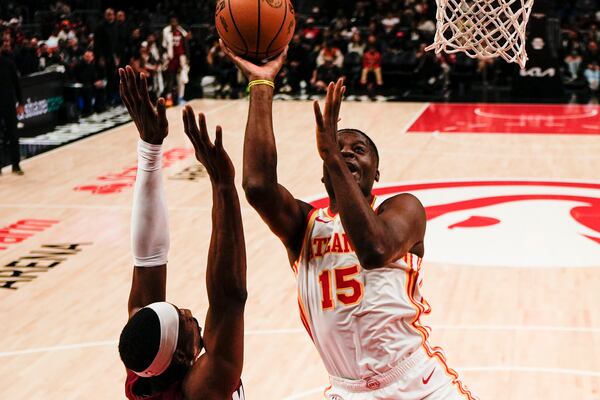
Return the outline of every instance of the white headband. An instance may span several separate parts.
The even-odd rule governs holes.
[[[161,374],[167,369],[170,364],[178,342],[179,324],[179,314],[175,306],[166,302],[155,302],[143,308],[151,308],[158,316],[160,324],[160,342],[158,352],[149,367],[145,370],[141,372],[133,372],[139,376],[147,378],[157,376]]]

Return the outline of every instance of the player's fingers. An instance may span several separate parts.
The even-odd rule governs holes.
[[[330,116],[332,109],[333,94],[334,88],[334,83],[330,82],[327,88],[325,105],[324,108],[324,115],[326,119]]]
[[[283,65],[287,57],[288,50],[288,46],[286,46],[283,51],[279,54],[279,56],[275,59],[278,64]]]
[[[313,107],[315,115],[316,124],[318,129],[317,132],[323,131],[324,127],[323,120],[323,118],[319,104],[317,100],[316,99],[313,103]]]
[[[140,98],[136,80],[135,74],[133,70],[130,66],[127,66],[126,69],[128,79],[127,80],[127,85],[129,90],[129,94],[132,98],[132,104],[140,100]]]
[[[216,147],[221,150],[223,150],[222,135],[222,127],[219,125],[218,124],[216,128],[215,143],[214,141],[215,147]]]
[[[182,118],[184,126],[184,130],[185,134],[189,137],[189,128],[188,117],[187,112],[188,114],[187,108],[184,107],[182,110]]]
[[[200,134],[199,136],[200,140],[199,142],[204,146],[209,149],[212,145],[212,144],[209,137],[207,128],[206,119],[205,115],[203,113],[199,113],[198,118],[200,130]]]
[[[168,126],[168,121],[166,115],[166,108],[165,99],[161,96],[157,101],[156,106],[158,118],[159,125],[162,127]]]
[[[125,105],[129,113],[131,114],[132,111],[130,105],[128,101],[126,92],[125,85],[124,81],[122,79],[120,80],[119,89],[120,95],[124,105]]]
[[[153,107],[150,97],[148,87],[147,78],[146,74],[142,73],[140,74],[141,82],[141,92],[142,100],[146,102],[147,106],[151,108]]]
[[[120,82],[119,86],[121,97],[127,108],[130,113],[132,112],[130,98],[127,86],[127,76],[124,69],[119,69]]]
[[[219,39],[219,41],[220,47],[225,54],[230,60],[239,65],[239,57],[226,45],[222,39]]]

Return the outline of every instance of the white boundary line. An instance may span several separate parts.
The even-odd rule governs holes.
[[[429,102],[423,104],[421,110],[416,113],[415,116],[410,119],[408,123],[404,126],[402,130],[401,129],[402,134],[408,134],[408,131],[413,124],[418,120],[429,107],[432,104]],[[413,133],[415,132],[410,132]]]
[[[431,325],[431,329],[438,330],[467,331],[491,331],[504,332],[508,331],[525,332],[547,332],[570,333],[585,333],[600,334],[600,327],[580,327],[558,326],[530,326],[506,325]],[[78,343],[17,350],[0,352],[0,358],[21,355],[87,348],[113,346],[117,346],[117,341],[112,340],[110,341],[102,341]],[[245,331],[246,336],[285,335],[290,334],[304,334],[304,330],[300,328],[287,328],[285,329],[249,330]]]

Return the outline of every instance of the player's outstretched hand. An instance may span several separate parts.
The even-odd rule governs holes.
[[[320,157],[325,161],[334,155],[340,153],[337,141],[337,127],[341,105],[345,88],[343,84],[343,79],[340,78],[336,83],[332,82],[328,85],[325,106],[322,114],[318,101],[314,101],[314,110],[316,122],[316,129],[317,145]]]
[[[282,53],[281,53],[275,58],[262,65],[258,65],[235,54],[232,50],[227,47],[221,39],[219,39],[220,46],[222,50],[230,60],[232,60],[249,81],[258,80],[267,80],[274,81],[282,66],[287,56],[288,47],[286,46]]]
[[[136,125],[141,139],[146,142],[152,144],[161,144],[168,134],[168,123],[166,115],[165,99],[159,98],[155,106],[152,104],[148,91],[147,76],[142,73],[138,78],[131,67],[127,66],[125,69],[119,68],[120,84],[120,94],[123,101]]]
[[[217,125],[214,145],[210,140],[206,125],[206,120],[204,114],[200,113],[198,117],[198,125],[196,122],[194,112],[190,105],[186,105],[183,111],[184,130],[194,147],[197,160],[203,164],[207,171],[213,184],[233,184],[235,172],[233,164],[225,150],[222,143],[222,128]]]

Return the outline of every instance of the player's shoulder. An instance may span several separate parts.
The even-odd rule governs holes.
[[[406,212],[422,213],[423,215],[425,211],[423,205],[417,197],[410,193],[401,193],[390,197],[386,199],[381,203],[377,209],[377,213],[380,214],[386,211],[395,210]]]
[[[310,215],[313,210],[317,209],[316,207],[311,204],[299,199],[295,199],[301,210],[305,219]]]

